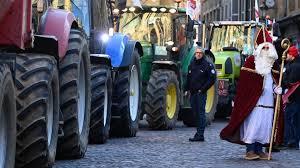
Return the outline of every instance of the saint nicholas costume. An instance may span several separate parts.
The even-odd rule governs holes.
[[[266,153],[262,152],[262,147],[270,142],[275,104],[276,93],[274,95],[274,89],[277,85],[279,73],[275,68],[274,63],[278,57],[275,48],[271,42],[272,41],[267,31],[259,31],[256,42],[258,46],[255,51],[253,56],[248,57],[245,62],[245,63],[241,69],[240,75],[236,90],[234,105],[229,124],[221,131],[220,135],[221,139],[234,143],[246,145],[247,147],[246,159],[250,160],[259,159],[267,159]],[[267,39],[263,40],[260,39]]]

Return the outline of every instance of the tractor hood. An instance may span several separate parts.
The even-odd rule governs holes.
[[[239,71],[241,66],[241,57],[239,52],[235,51],[223,51],[219,52],[213,52],[213,53],[215,57],[215,65],[217,72],[218,77],[230,78],[233,77],[238,78],[240,73]]]

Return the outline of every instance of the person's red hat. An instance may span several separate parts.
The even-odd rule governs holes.
[[[255,42],[257,46],[265,42],[273,43],[271,42],[273,42],[272,38],[268,32],[267,29],[265,29],[264,27],[260,29],[256,37],[256,38]],[[263,30],[264,28],[264,32]]]
[[[297,50],[296,46],[291,46],[288,51],[288,54],[294,57],[298,57],[299,53],[298,55],[298,48]]]

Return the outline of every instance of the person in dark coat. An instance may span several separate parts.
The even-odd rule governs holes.
[[[195,56],[193,60],[191,62],[188,69],[187,81],[185,89],[186,90],[185,95],[187,95],[189,90],[191,95],[190,97],[190,101],[193,113],[196,114],[197,130],[197,131],[193,138],[190,138],[189,141],[204,141],[204,133],[206,122],[205,109],[207,94],[207,90],[215,83],[216,79],[216,72],[214,68],[214,65],[205,58],[203,49],[199,47],[197,47],[195,51]]]
[[[285,108],[284,118],[285,122],[284,123],[284,146],[290,148],[295,149],[299,149],[300,131],[300,86],[299,88],[300,82],[300,59],[298,51],[296,47],[294,46],[293,46],[289,48],[286,61],[288,62],[285,68],[283,83],[284,88],[287,88],[288,92],[284,97],[287,97],[286,110]]]

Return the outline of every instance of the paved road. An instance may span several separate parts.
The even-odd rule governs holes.
[[[137,137],[133,138],[110,139],[105,145],[90,145],[84,159],[67,161],[57,161],[55,167],[56,168],[99,168],[103,167],[114,168],[133,168],[144,167],[165,168],[169,167],[174,168],[181,168],[185,167],[190,168],[194,167],[213,168],[229,168],[233,167],[242,168],[300,168],[300,151],[285,151],[278,153],[274,153],[272,161],[245,161],[243,157],[245,150],[244,146],[236,145],[223,141],[219,140],[219,133],[226,123],[226,121],[217,121],[207,128],[205,134],[206,138],[206,142],[189,142],[188,138],[193,136],[194,132],[194,128],[188,128],[178,121],[177,127],[171,131],[154,131],[148,130],[145,126],[138,132]]]

